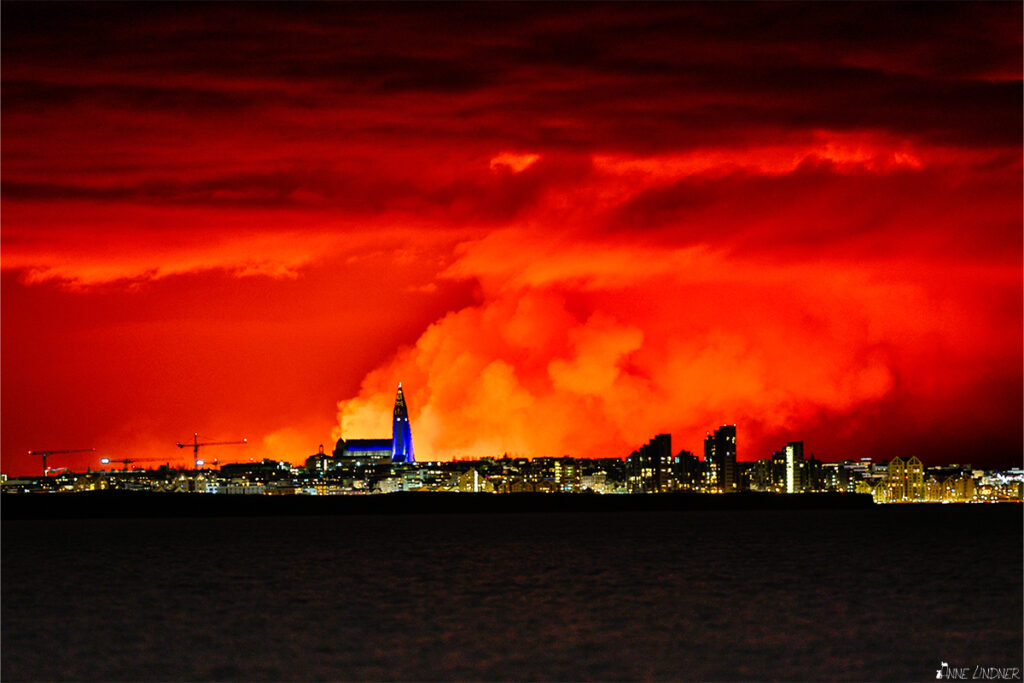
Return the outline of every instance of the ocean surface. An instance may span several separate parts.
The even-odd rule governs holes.
[[[1022,667],[1024,644],[1024,526],[1021,506],[880,506],[864,510],[526,514],[404,515],[313,517],[4,521],[0,541],[0,676],[5,681],[40,680],[140,681],[151,680],[934,680],[942,661],[956,667]]]

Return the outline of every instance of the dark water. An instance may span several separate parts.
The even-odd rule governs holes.
[[[942,661],[954,666],[1022,666],[1023,611],[1022,514],[1020,506],[887,506],[867,510],[527,515],[445,515],[58,521],[11,521],[3,523],[0,673],[4,681],[29,680],[933,680]]]

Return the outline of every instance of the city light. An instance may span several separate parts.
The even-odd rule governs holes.
[[[412,453],[408,416],[400,414],[404,401],[400,391],[396,401],[393,439],[339,439],[332,453],[321,447],[300,465],[270,460],[223,464],[218,471],[202,469],[207,461],[196,458],[194,470],[160,469],[76,474],[61,467],[61,485],[44,485],[49,480],[3,479],[3,490],[52,492],[118,489],[245,495],[355,495],[425,492],[616,494],[675,494],[727,496],[795,494],[858,496],[878,504],[1021,502],[1024,497],[1024,470],[1016,468],[1001,472],[975,469],[968,465],[925,466],[917,457],[895,457],[886,462],[863,458],[857,461],[823,462],[813,454],[805,457],[803,441],[791,441],[770,456],[751,461],[737,460],[737,426],[724,425],[706,435],[703,459],[684,449],[674,452],[671,434],[659,434],[627,456],[592,459],[568,457],[481,457],[442,462],[403,461],[395,444],[404,439]],[[105,466],[116,461],[105,455],[99,462]]]

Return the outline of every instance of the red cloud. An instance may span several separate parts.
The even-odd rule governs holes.
[[[305,457],[329,432],[336,397],[344,397],[340,432],[361,437],[384,433],[395,381],[406,381],[420,454],[624,454],[659,431],[672,430],[682,446],[696,448],[704,431],[727,421],[741,425],[741,458],[756,457],[801,434],[820,456],[874,455],[920,447],[925,460],[1017,461],[1021,451],[1022,311],[1021,12],[1011,4],[894,5],[465,5],[260,5],[244,13],[229,5],[15,3],[4,7],[2,144],[3,458],[22,466],[24,451],[63,442],[149,452],[195,431],[245,435],[267,455]]]
[[[942,284],[951,271],[944,265],[903,267],[899,261],[863,265],[830,260],[786,266],[696,252],[683,265],[671,255],[592,243],[567,252],[534,250],[528,234],[519,234],[517,253],[531,254],[530,269],[494,260],[495,269],[479,276],[493,279],[486,302],[451,314],[432,325],[416,345],[368,377],[358,398],[340,403],[340,436],[384,429],[388,396],[397,377],[410,388],[418,452],[433,458],[493,455],[506,451],[542,455],[616,456],[660,430],[679,434],[683,447],[698,448],[701,433],[722,423],[746,424],[778,439],[813,428],[820,416],[842,416],[851,424],[891,400],[916,404],[912,412],[942,414],[970,383],[984,380],[974,369],[980,357],[1019,376],[1018,338],[990,339],[1016,315],[1010,306],[974,304],[982,291],[1013,299],[1020,272],[956,269],[958,292]],[[454,269],[465,276],[496,253],[485,245],[487,257],[477,261],[472,246]],[[829,457],[856,455],[860,447],[855,441],[818,446]],[[746,442],[741,458],[766,457],[774,443],[762,439]],[[994,396],[982,406],[960,408],[986,424],[986,410],[1002,398]]]

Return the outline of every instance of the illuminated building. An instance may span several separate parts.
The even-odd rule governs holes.
[[[581,488],[582,472],[580,463],[573,458],[569,457],[558,458],[554,463],[554,482],[559,491],[568,492],[580,492]]]
[[[835,490],[853,492],[857,482],[865,479],[868,474],[868,467],[862,462],[849,460],[845,460],[838,463],[836,472],[838,488]]]
[[[754,474],[755,463],[751,462],[747,462],[737,461],[736,466],[736,487],[737,491],[747,491],[751,489],[752,482]]]
[[[459,475],[457,482],[457,490],[461,492],[470,492],[477,493],[481,492],[494,493],[494,488],[490,481],[480,475],[477,469],[473,468]]]
[[[887,482],[887,502],[912,502],[923,501],[925,497],[924,469],[921,461],[914,456],[905,461],[897,457],[889,462]]]
[[[705,438],[704,447],[704,487],[706,491],[716,491],[720,490],[721,480],[722,475],[720,464],[716,462],[715,453],[715,445],[713,437],[709,432]]]
[[[671,490],[672,486],[671,472],[673,463],[671,451],[671,434],[659,434],[638,450],[633,452],[626,460],[626,465],[628,489],[630,493],[637,493],[660,492]]]
[[[786,459],[784,449],[772,453],[772,473],[774,488],[775,492],[781,492],[785,491],[786,473]]]
[[[624,475],[624,460],[621,458],[596,458],[585,461],[592,465],[597,470],[606,472],[611,480],[617,477],[621,480]]]
[[[692,453],[686,450],[682,450],[673,458],[672,467],[672,475],[677,487],[685,489],[693,489],[698,488],[703,478],[701,463],[698,457]]]
[[[775,491],[775,483],[773,475],[773,459],[765,458],[755,462],[751,473],[751,489],[756,491],[767,492],[771,492]]]
[[[243,483],[227,483],[219,487],[218,493],[234,495],[258,495],[265,493],[265,485],[261,484],[251,483],[241,484]]]
[[[399,382],[393,414],[393,433],[391,439],[339,439],[334,450],[334,458],[354,459],[367,463],[374,462],[415,463],[413,445],[407,407],[401,384]]]
[[[886,502],[898,502],[907,500],[906,489],[906,482],[905,463],[901,458],[897,457],[889,462],[888,468],[887,489]]]
[[[869,490],[868,491],[872,496],[874,503],[881,504],[892,502],[889,498],[889,490],[886,484],[882,482],[879,482],[874,485],[867,482],[860,482],[867,486]],[[862,492],[859,489],[858,492]]]
[[[917,457],[911,457],[906,463],[907,490],[908,500],[915,501],[923,501],[925,497],[924,468],[922,463]]]
[[[331,458],[324,453],[324,446],[320,444],[318,452],[308,457],[305,461],[305,469],[312,474],[322,474],[326,472],[330,463]]]
[[[535,484],[543,482],[550,483],[554,488],[555,468],[555,458],[549,457],[539,457],[529,461],[522,469],[523,476],[526,481]]]
[[[393,415],[392,462],[401,463],[413,463],[415,462],[409,417],[401,384],[399,382],[397,392]]]
[[[360,460],[364,462],[375,462],[390,461],[393,453],[393,439],[343,439],[338,441],[334,456]]]
[[[803,480],[803,470],[804,466],[803,453],[803,441],[789,442],[784,449],[785,457],[785,493],[797,493],[804,491]]]
[[[425,483],[425,470],[409,470],[401,473],[401,478],[402,482],[401,491],[409,491],[426,490]]]
[[[707,480],[707,487],[711,490],[717,490],[723,492],[737,492],[736,461],[736,425],[723,425],[712,434],[708,434],[705,440],[705,460]]]
[[[596,473],[581,476],[581,490],[590,490],[596,493],[607,493],[611,491],[607,481],[607,476],[605,472],[596,472]]]
[[[845,479],[846,471],[841,468],[839,463],[824,463],[822,469],[822,481],[824,489],[832,492],[845,490],[846,483]]]
[[[943,489],[942,494],[943,500],[949,502],[968,502],[974,500],[976,496],[976,482],[968,473],[964,473],[959,476],[947,478],[942,485]]]

